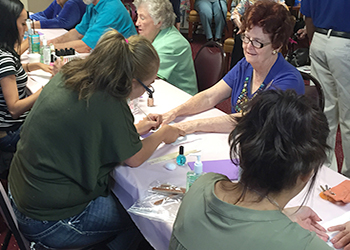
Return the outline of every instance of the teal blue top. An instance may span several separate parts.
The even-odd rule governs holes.
[[[86,12],[83,17],[81,22],[76,26],[76,30],[83,35],[82,41],[92,49],[94,49],[100,37],[110,28],[114,28],[119,32],[126,38],[130,37],[129,36],[137,34],[136,30],[130,15],[120,0],[100,0],[96,6],[92,4],[88,5],[86,9]]]
[[[278,210],[261,211],[249,209],[224,202],[217,197],[214,192],[215,183],[221,180],[230,180],[225,176],[214,173],[207,173],[195,181],[184,198],[178,212],[174,226],[169,248],[171,250],[209,250],[220,249],[251,250],[255,249],[264,250],[327,250],[332,249],[315,234],[304,229],[296,223],[291,221],[288,217]]]
[[[154,40],[152,44],[156,50],[160,58],[160,67],[157,75],[168,82],[188,93],[192,95],[198,93],[196,76],[192,55],[191,47],[189,43],[177,29],[173,26],[167,28],[160,31]]]

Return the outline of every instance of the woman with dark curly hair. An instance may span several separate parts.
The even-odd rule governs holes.
[[[239,182],[232,182],[224,175],[213,173],[207,173],[196,180],[182,201],[174,226],[169,249],[173,250],[192,249],[224,249],[247,250],[257,249],[262,250],[275,250],[279,249],[290,250],[300,249],[311,250],[321,250],[332,249],[314,233],[303,228],[315,231],[326,240],[325,230],[317,224],[318,217],[310,208],[305,207],[285,209],[286,204],[303,189],[310,180],[309,193],[312,188],[319,169],[326,158],[326,151],[328,147],[326,141],[329,131],[327,121],[323,112],[310,106],[309,101],[304,95],[297,95],[294,90],[268,90],[257,96],[248,106],[250,111],[245,113],[229,136],[231,159],[240,158],[241,176]],[[297,217],[298,224],[294,222]]]
[[[245,106],[250,99],[262,92],[268,89],[293,89],[299,94],[304,94],[304,83],[300,74],[296,68],[288,63],[278,51],[282,46],[286,45],[293,30],[294,21],[288,10],[282,5],[278,3],[269,1],[260,1],[249,7],[245,13],[242,22],[242,32],[243,48],[245,56],[226,76],[212,87],[199,93],[187,101],[187,102],[164,114],[164,123],[169,123],[178,116],[195,114],[209,109],[213,107],[217,104],[231,97],[231,109],[232,113],[238,113],[208,119],[196,120],[175,124],[190,134],[197,131],[210,132],[229,132],[233,129],[235,124],[231,122],[233,116],[239,116],[244,110]]]

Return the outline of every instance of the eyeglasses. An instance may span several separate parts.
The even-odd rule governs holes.
[[[249,44],[250,41],[252,45],[252,46],[259,49],[262,48],[267,45],[272,44],[270,43],[262,43],[256,40],[253,40],[248,37],[244,34],[241,34],[241,38],[242,40],[245,44]]]
[[[151,85],[150,88],[145,85],[141,80],[137,79],[136,79],[144,88],[148,93],[148,94],[151,98],[152,96],[155,91],[153,87]]]

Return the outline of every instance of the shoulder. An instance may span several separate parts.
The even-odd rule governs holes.
[[[302,77],[299,71],[292,65],[285,60],[281,54],[280,54],[278,59],[275,64],[271,69],[267,78],[266,79],[267,82],[273,81],[272,87],[283,90],[289,89],[293,89],[299,94],[304,94],[305,90],[304,89],[304,82]]]
[[[234,79],[235,79],[243,74],[249,70],[249,69],[252,70],[252,68],[251,64],[246,61],[245,57],[243,57],[229,72],[225,75],[223,79],[224,79],[226,83],[228,83]]]
[[[0,64],[6,64],[10,63],[12,64],[16,64],[16,61],[18,61],[12,53],[6,50],[0,49]]]
[[[110,0],[100,0],[99,4],[101,5],[97,7],[104,10],[103,11],[111,12],[111,8],[114,9],[118,10],[118,12],[120,11],[119,7],[123,7],[125,8],[121,2],[122,1]]]
[[[209,173],[205,173],[201,176],[200,176],[192,187],[204,186],[204,187],[209,186],[207,185],[211,183],[214,184],[218,181],[222,180],[226,180],[230,181],[227,177],[227,176],[221,174],[210,172]]]
[[[295,76],[297,78],[301,77],[300,72],[292,65],[283,58],[282,54],[279,54],[278,58],[272,70],[275,75],[279,75],[283,77],[291,76]]]
[[[83,4],[86,5],[82,2],[84,1],[78,0],[69,0],[65,3],[63,8],[64,8],[72,6],[81,5]]]
[[[156,50],[161,49],[166,49],[172,51],[177,51],[190,50],[191,48],[189,43],[178,30],[174,27],[169,27],[160,31],[155,39],[152,44],[156,49]]]

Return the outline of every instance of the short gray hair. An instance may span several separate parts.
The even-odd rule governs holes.
[[[174,12],[173,7],[169,0],[135,0],[133,3],[137,9],[141,5],[145,6],[147,9],[149,14],[153,20],[155,25],[160,22],[162,22],[162,24],[160,28],[161,30],[170,27],[175,24],[175,20],[176,16]]]

